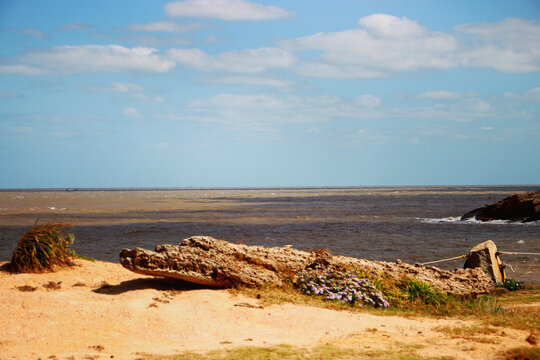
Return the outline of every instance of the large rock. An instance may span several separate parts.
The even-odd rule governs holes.
[[[482,268],[485,272],[489,274],[496,283],[502,283],[506,278],[505,272],[502,266],[502,262],[498,254],[497,248],[493,241],[489,240],[475,246],[471,249],[464,265],[464,268]]]
[[[465,220],[473,218],[480,221],[505,220],[528,222],[540,220],[540,190],[529,192],[516,194],[502,200],[497,203],[473,210],[465,214],[461,218],[461,220]]]
[[[490,292],[494,286],[491,277],[481,269],[463,269],[448,271],[429,266],[412,265],[397,261],[396,263],[376,262],[341,256],[333,256],[324,251],[307,252],[294,249],[290,246],[269,248],[260,246],[251,246],[230,243],[205,236],[196,236],[183,240],[179,245],[157,245],[154,251],[138,248],[121,250],[120,261],[123,266],[136,273],[178,279],[198,284],[219,287],[232,287],[238,285],[254,287],[267,285],[278,286],[288,282],[295,282],[298,275],[302,270],[322,269],[327,270],[341,270],[356,268],[371,274],[385,274],[394,279],[409,277],[428,282],[446,293],[461,294],[474,294]]]

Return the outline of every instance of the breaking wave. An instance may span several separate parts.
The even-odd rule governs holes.
[[[458,224],[464,224],[497,225],[514,225],[535,226],[540,225],[540,221],[528,222],[522,222],[507,220],[480,221],[473,217],[465,220],[461,220],[461,217],[456,217],[432,218],[416,218],[424,223],[433,224],[451,223]]]

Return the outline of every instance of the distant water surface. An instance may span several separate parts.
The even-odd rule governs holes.
[[[472,246],[489,239],[493,240],[501,251],[540,252],[540,226],[539,222],[529,223],[458,221],[461,215],[471,210],[500,200],[517,192],[535,190],[539,186],[453,186],[449,187],[370,187],[334,188],[163,189],[114,189],[4,190],[0,190],[0,261],[8,261],[18,239],[39,218],[41,222],[52,220],[70,224],[70,230],[75,236],[76,252],[103,260],[118,262],[118,253],[123,248],[142,247],[152,249],[156,244],[175,243],[192,235],[207,235],[224,240],[252,245],[279,246],[290,244],[299,249],[328,248],[335,254],[378,260],[419,263],[466,254]],[[511,266],[514,272],[508,268],[508,276],[540,285],[540,255],[503,255],[503,261]],[[451,269],[463,266],[463,259],[437,264],[442,268]]]

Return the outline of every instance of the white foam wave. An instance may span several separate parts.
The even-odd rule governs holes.
[[[508,220],[500,220],[482,221],[478,220],[474,217],[469,219],[461,220],[461,217],[447,217],[443,218],[416,218],[424,223],[433,224],[449,223],[460,224],[475,224],[484,225],[488,224],[489,225],[509,225],[507,224],[516,225],[535,226],[540,225],[540,221],[528,222],[525,223]]]

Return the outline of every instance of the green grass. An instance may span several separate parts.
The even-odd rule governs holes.
[[[275,360],[342,360],[365,359],[390,360],[449,360],[454,358],[448,357],[422,357],[416,354],[416,348],[414,347],[397,345],[387,350],[363,350],[351,348],[340,347],[332,345],[324,345],[309,349],[287,345],[278,345],[269,347],[241,347],[232,349],[211,351],[203,354],[191,352],[186,352],[179,354],[166,356],[147,355],[139,359],[148,360]]]
[[[411,303],[420,302],[425,304],[430,305],[438,306],[447,303],[449,297],[439,291],[429,284],[425,282],[409,278],[405,280],[402,284],[398,285],[405,293]]]

